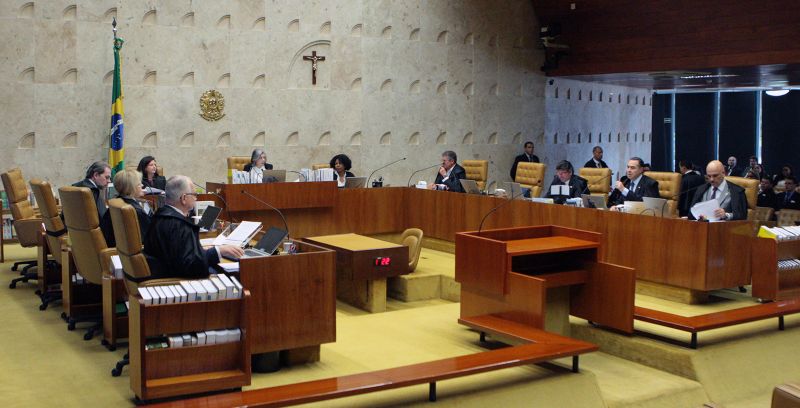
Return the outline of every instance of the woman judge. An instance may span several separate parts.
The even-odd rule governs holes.
[[[126,169],[116,174],[113,181],[114,186],[118,193],[117,198],[121,198],[124,202],[131,205],[136,211],[141,237],[145,236],[150,226],[152,213],[149,207],[142,204],[141,200],[144,195],[141,182],[143,176],[138,171],[131,169]],[[115,247],[116,245],[112,224],[109,211],[108,210],[100,221],[100,228],[105,238],[108,247]]]
[[[250,173],[250,183],[259,183],[263,182],[263,170],[273,170],[273,165],[266,162],[267,158],[265,152],[261,149],[254,149],[251,155],[251,159],[250,163],[246,164],[243,169],[246,172]]]
[[[142,175],[141,181],[144,188],[155,188],[163,191],[166,185],[166,181],[165,177],[157,174],[157,162],[153,156],[146,156],[141,159],[137,167],[137,171]]]
[[[355,177],[355,175],[349,171],[351,169],[352,163],[348,156],[343,154],[338,154],[331,159],[330,163],[330,167],[334,169],[334,180],[337,181],[339,187],[341,188],[345,186],[347,176],[348,177]]]

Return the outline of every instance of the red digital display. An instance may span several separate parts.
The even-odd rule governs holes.
[[[375,258],[374,266],[381,266],[385,267],[391,265],[391,258],[389,257],[379,257]]]

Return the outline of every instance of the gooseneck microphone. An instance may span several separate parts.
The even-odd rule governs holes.
[[[484,216],[479,225],[478,231],[477,231],[479,236],[482,229],[482,227],[485,221],[489,216],[500,208],[506,205],[510,202],[511,202],[516,198],[522,195],[523,194],[521,191],[517,194],[513,195],[506,201],[505,201],[498,205],[493,208]]]
[[[307,180],[307,179],[306,175],[301,172],[297,171],[290,170],[286,170],[286,172],[294,173],[299,175],[303,177],[303,181],[306,182]]]
[[[381,167],[380,167],[372,172],[367,179],[366,186],[370,186],[369,182],[372,176],[378,171],[388,167],[401,161],[403,161],[407,159],[408,158],[404,157],[403,158],[393,161]]]
[[[411,185],[411,181],[416,174],[422,171],[426,170],[439,166],[441,166],[441,163],[437,163],[437,164],[423,168],[417,170],[412,173],[408,180],[407,185],[409,188]]]
[[[287,221],[282,212],[278,209],[272,205],[250,193],[242,189],[241,193],[248,196],[252,199],[264,205],[277,212],[280,216],[284,224],[287,236],[287,240],[289,237],[289,230]]]
[[[191,182],[197,187],[201,189],[204,193],[213,195],[221,200],[225,208],[226,215],[230,222],[237,222],[236,220],[231,217],[227,203],[224,197],[218,193],[209,191],[205,188],[198,184],[193,181]]]

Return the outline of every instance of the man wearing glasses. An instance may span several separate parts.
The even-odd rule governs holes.
[[[160,278],[177,277],[191,279],[208,277],[209,267],[218,264],[221,256],[238,259],[245,254],[241,247],[226,245],[209,248],[202,248],[199,238],[199,228],[188,215],[195,206],[197,199],[191,179],[185,176],[176,175],[169,178],[166,184],[166,204],[157,211],[143,243],[144,247],[143,251],[147,258],[151,271],[152,278]]]
[[[98,211],[99,219],[102,219],[107,210],[105,199],[106,194],[105,190],[111,179],[111,169],[108,163],[101,161],[96,161],[86,171],[85,179],[73,184],[76,187],[85,187],[90,189],[92,193]]]
[[[747,203],[745,193],[743,188],[733,183],[728,183],[725,179],[725,168],[721,161],[715,160],[707,164],[706,173],[706,178],[708,183],[698,188],[695,192],[694,197],[689,207],[690,208],[697,203],[712,200],[716,200],[718,206],[713,215],[719,220],[745,220],[747,217]],[[695,219],[690,210],[688,215],[690,219]]]

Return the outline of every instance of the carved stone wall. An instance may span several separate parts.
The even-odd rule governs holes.
[[[534,139],[540,146],[553,135],[545,134],[545,80],[539,71],[542,59],[530,0],[360,0],[203,0],[8,0],[0,2],[0,125],[0,161],[3,169],[21,165],[27,178],[44,177],[58,186],[78,180],[89,162],[106,158],[113,62],[111,20],[116,16],[120,35],[126,41],[122,51],[126,163],[134,166],[143,155],[153,154],[169,174],[188,174],[199,182],[224,180],[227,155],[248,155],[254,147],[266,148],[269,160],[278,168],[297,169],[321,162],[342,151],[352,157],[356,175],[366,175],[384,163],[407,156],[409,160],[381,173],[391,185],[405,184],[412,170],[437,163],[442,150],[455,150],[461,159],[491,159],[491,180],[507,180],[509,167],[523,140]],[[212,88],[225,95],[225,117],[213,123],[199,117],[199,95]],[[317,86],[311,86],[311,63],[302,59],[313,50],[327,59],[319,64]],[[422,174],[431,181],[434,170]]]

